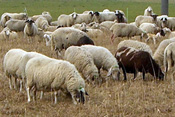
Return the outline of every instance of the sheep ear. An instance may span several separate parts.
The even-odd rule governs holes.
[[[108,78],[112,73],[112,67],[111,67],[108,72],[107,75]]]

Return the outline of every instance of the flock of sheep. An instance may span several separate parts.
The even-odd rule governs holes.
[[[64,60],[51,58],[40,53],[34,52],[28,52],[21,49],[11,49],[4,55],[3,64],[3,68],[4,72],[9,79],[9,85],[10,89],[18,87],[16,81],[20,81],[20,91],[25,87],[29,103],[31,100],[31,93],[34,99],[36,98],[36,91],[41,91],[41,99],[44,92],[54,92],[55,98],[55,103],[57,103],[58,90],[66,93],[70,93],[74,104],[78,102],[85,103],[85,95],[88,95],[85,89],[85,83],[102,83],[102,79],[100,69],[102,69],[108,72],[105,81],[109,77],[115,80],[120,79],[120,68],[122,68],[124,76],[124,80],[126,80],[126,73],[133,73],[135,79],[138,72],[142,72],[144,80],[145,76],[145,73],[149,73],[153,76],[160,79],[164,79],[164,74],[161,69],[160,66],[164,65],[166,75],[169,70],[174,66],[175,54],[174,55],[175,38],[172,38],[175,34],[172,30],[175,30],[175,18],[166,16],[167,15],[157,16],[150,6],[145,10],[144,14],[136,17],[135,22],[127,23],[127,20],[123,11],[117,10],[113,12],[106,9],[101,12],[85,11],[81,14],[73,13],[69,15],[63,14],[59,16],[57,21],[52,21],[52,17],[49,12],[44,12],[40,15],[35,15],[29,18],[26,13],[4,13],[1,17],[0,23],[3,29],[0,33],[0,40],[10,40],[18,38],[18,32],[24,32],[24,38],[28,39],[28,43],[32,43],[36,36],[38,36],[46,41],[46,46],[51,46],[51,51],[55,51],[58,57]],[[104,38],[105,35],[111,40],[111,44],[117,37],[127,37],[131,39],[122,41],[118,45],[115,57],[107,48],[100,46],[96,46],[94,42],[94,38]],[[147,42],[149,39],[153,39],[155,45],[160,38],[169,38],[162,41],[154,54],[147,43],[131,40],[133,36],[140,36],[140,39]],[[15,83],[12,83],[12,78],[14,78]]]

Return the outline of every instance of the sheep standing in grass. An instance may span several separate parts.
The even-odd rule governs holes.
[[[21,64],[20,62],[19,67],[17,71],[16,70],[16,74],[20,81],[20,91],[22,91],[22,81],[25,86],[26,84],[25,69],[27,62],[31,59],[35,57],[48,57],[44,55],[36,52],[28,52],[24,54],[21,59]]]
[[[28,42],[33,41],[33,39],[30,39],[33,37],[37,35],[38,33],[38,29],[34,21],[30,19],[29,18],[26,22],[26,24],[24,30],[24,36],[27,37],[25,36],[30,37],[28,40]]]
[[[157,24],[149,23],[143,23],[138,27],[147,33],[150,33],[155,34],[160,31],[160,28],[155,25]]]
[[[136,17],[135,22],[136,26],[138,27],[143,23],[152,23],[157,24],[157,15],[147,16],[142,16],[140,15]]]
[[[6,28],[7,27],[12,31],[16,31],[16,32],[20,31],[24,31],[25,24],[25,20],[11,19],[9,20],[5,23]]]
[[[172,69],[174,69],[175,55],[175,42],[170,43],[165,49],[164,52],[164,63],[165,75],[167,75],[167,72],[171,70]],[[174,73],[175,72],[173,72],[172,77]]]
[[[97,67],[100,73],[100,69],[102,68],[104,70],[108,71],[107,76],[112,76],[113,80],[114,79],[120,78],[118,77],[119,73],[119,68],[117,60],[115,58],[109,50],[105,48],[100,46],[86,45],[82,45],[81,47],[85,49],[91,53],[95,64]]]
[[[145,43],[137,41],[131,40],[125,40],[123,41],[122,41],[118,44],[117,49],[121,48],[122,47],[132,47],[139,50],[146,51],[152,56],[153,54],[151,48],[149,47],[150,46]]]
[[[42,17],[46,18],[46,19],[50,25],[51,21],[52,23],[52,17],[49,12],[45,11],[44,12],[43,11],[41,15],[35,15],[30,18],[35,21],[40,17]]]
[[[16,90],[16,83],[17,77],[16,73],[19,68],[19,67],[21,63],[22,58],[26,53],[26,51],[19,49],[12,49],[8,51],[5,55],[3,61],[3,68],[4,72],[9,79],[9,86],[11,90],[12,88],[12,77],[16,78],[15,79],[14,87]]]
[[[75,14],[77,13],[73,14],[76,16],[74,23],[75,24],[79,24],[83,23],[90,24],[88,23],[92,22],[93,16],[94,15],[93,12],[89,12],[88,14]]]
[[[29,60],[26,65],[25,72],[27,80],[27,90],[28,102],[30,102],[31,101],[30,96],[30,92],[33,88],[34,94],[34,100],[36,96],[36,91],[54,91],[55,97],[55,103],[57,103],[57,96],[58,90],[66,90],[71,94],[72,98],[74,104],[77,104],[77,100],[76,99],[78,98],[80,102],[84,103],[85,99],[84,96],[86,92],[85,91],[85,83],[83,78],[82,78],[74,65],[66,61],[43,57],[37,57]]]
[[[165,49],[170,43],[175,42],[175,38],[170,38],[172,39],[167,39],[162,41],[159,45],[155,52],[153,57],[154,59],[160,66],[163,65],[164,51]]]
[[[74,22],[76,18],[76,14],[72,14],[68,15],[63,14],[59,16],[58,19],[57,25],[60,26],[66,27],[70,27],[70,26],[74,25]]]
[[[86,49],[80,47],[74,46],[72,46],[68,48],[65,52],[64,59],[75,65],[77,69],[84,77],[86,79],[89,81],[91,81],[95,80],[99,78],[98,70],[94,63],[92,56]]]
[[[49,24],[46,18],[42,17],[39,17],[35,22],[35,23],[37,26],[37,27],[42,29],[45,30],[49,27]]]

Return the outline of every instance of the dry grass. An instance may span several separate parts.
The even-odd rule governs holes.
[[[27,103],[27,96],[25,90],[20,93],[16,90],[10,90],[9,87],[7,78],[4,76],[1,66],[0,70],[0,117],[13,116],[25,116],[30,117],[34,116],[67,117],[71,116],[72,117],[95,117],[93,116],[99,117],[128,116],[126,117],[147,116],[175,116],[175,86],[168,77],[165,81],[159,81],[153,80],[153,76],[147,75],[146,76],[147,81],[143,81],[141,78],[141,74],[135,81],[130,80],[134,75],[128,75],[128,82],[120,81],[116,81],[110,80],[104,83],[100,86],[94,86],[90,84],[86,84],[86,90],[88,91],[89,95],[85,104],[73,105],[71,98],[63,95],[59,96],[58,104],[54,105],[51,99],[51,93],[46,93],[42,101],[38,98],[36,102]],[[27,51],[36,51],[51,57],[57,57],[50,50],[50,48],[46,47],[44,42],[28,44],[27,40],[23,39],[23,35],[21,32],[19,40],[7,41],[0,41],[0,67],[2,64],[3,56],[9,49],[14,48],[21,48]],[[100,39],[94,39],[96,44],[106,47],[114,54],[116,50],[118,43],[124,39],[116,39],[113,45],[110,44],[109,38],[102,38]],[[154,44],[149,44],[154,51],[158,44],[154,48]],[[103,77],[105,74],[103,72]],[[39,92],[38,95],[39,98]]]

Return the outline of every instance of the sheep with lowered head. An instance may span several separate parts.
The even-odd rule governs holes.
[[[11,19],[9,20],[5,23],[6,28],[7,27],[12,31],[16,31],[16,32],[20,31],[24,31],[25,24],[25,20]]]
[[[42,29],[45,30],[49,27],[49,23],[48,23],[47,19],[41,16],[41,17],[38,18],[35,22],[35,23],[37,26],[37,27]]]
[[[22,58],[27,52],[23,50],[19,49],[12,49],[8,51],[5,55],[3,61],[3,68],[4,72],[9,79],[9,86],[11,90],[12,88],[12,77],[16,78],[15,79],[14,87],[16,90],[16,82],[17,78],[16,71],[18,70],[21,63]]]
[[[88,45],[82,45],[81,47],[85,49],[91,53],[95,64],[99,70],[99,73],[101,68],[104,70],[108,71],[107,76],[112,76],[113,79],[117,79],[119,74],[119,68],[117,60],[115,58],[109,50],[105,48],[100,46]]]
[[[151,48],[150,49],[149,45],[146,44],[146,43],[133,40],[125,40],[123,41],[122,41],[118,44],[117,49],[121,48],[122,47],[132,47],[139,50],[146,51],[152,56],[153,54]]]
[[[41,57],[37,57],[29,60],[26,65],[25,72],[27,80],[27,90],[28,102],[30,102],[31,101],[30,96],[31,89],[33,89],[34,95],[34,100],[36,96],[36,91],[54,91],[55,97],[55,103],[57,103],[57,96],[58,90],[65,90],[69,92],[71,94],[72,98],[74,104],[78,104],[77,103],[78,98],[80,102],[84,103],[85,99],[85,94],[87,94],[85,90],[85,84],[84,80],[79,73],[74,65],[68,62],[69,61],[58,60],[51,58]]]
[[[157,15],[145,16],[140,15],[136,17],[135,22],[136,26],[138,27],[143,23],[152,23],[157,24]]]
[[[92,56],[86,49],[76,46],[72,46],[68,48],[65,52],[64,59],[75,65],[75,66],[80,73],[82,73],[82,74],[86,80],[91,81],[93,81],[99,78],[98,70],[94,63]]]

